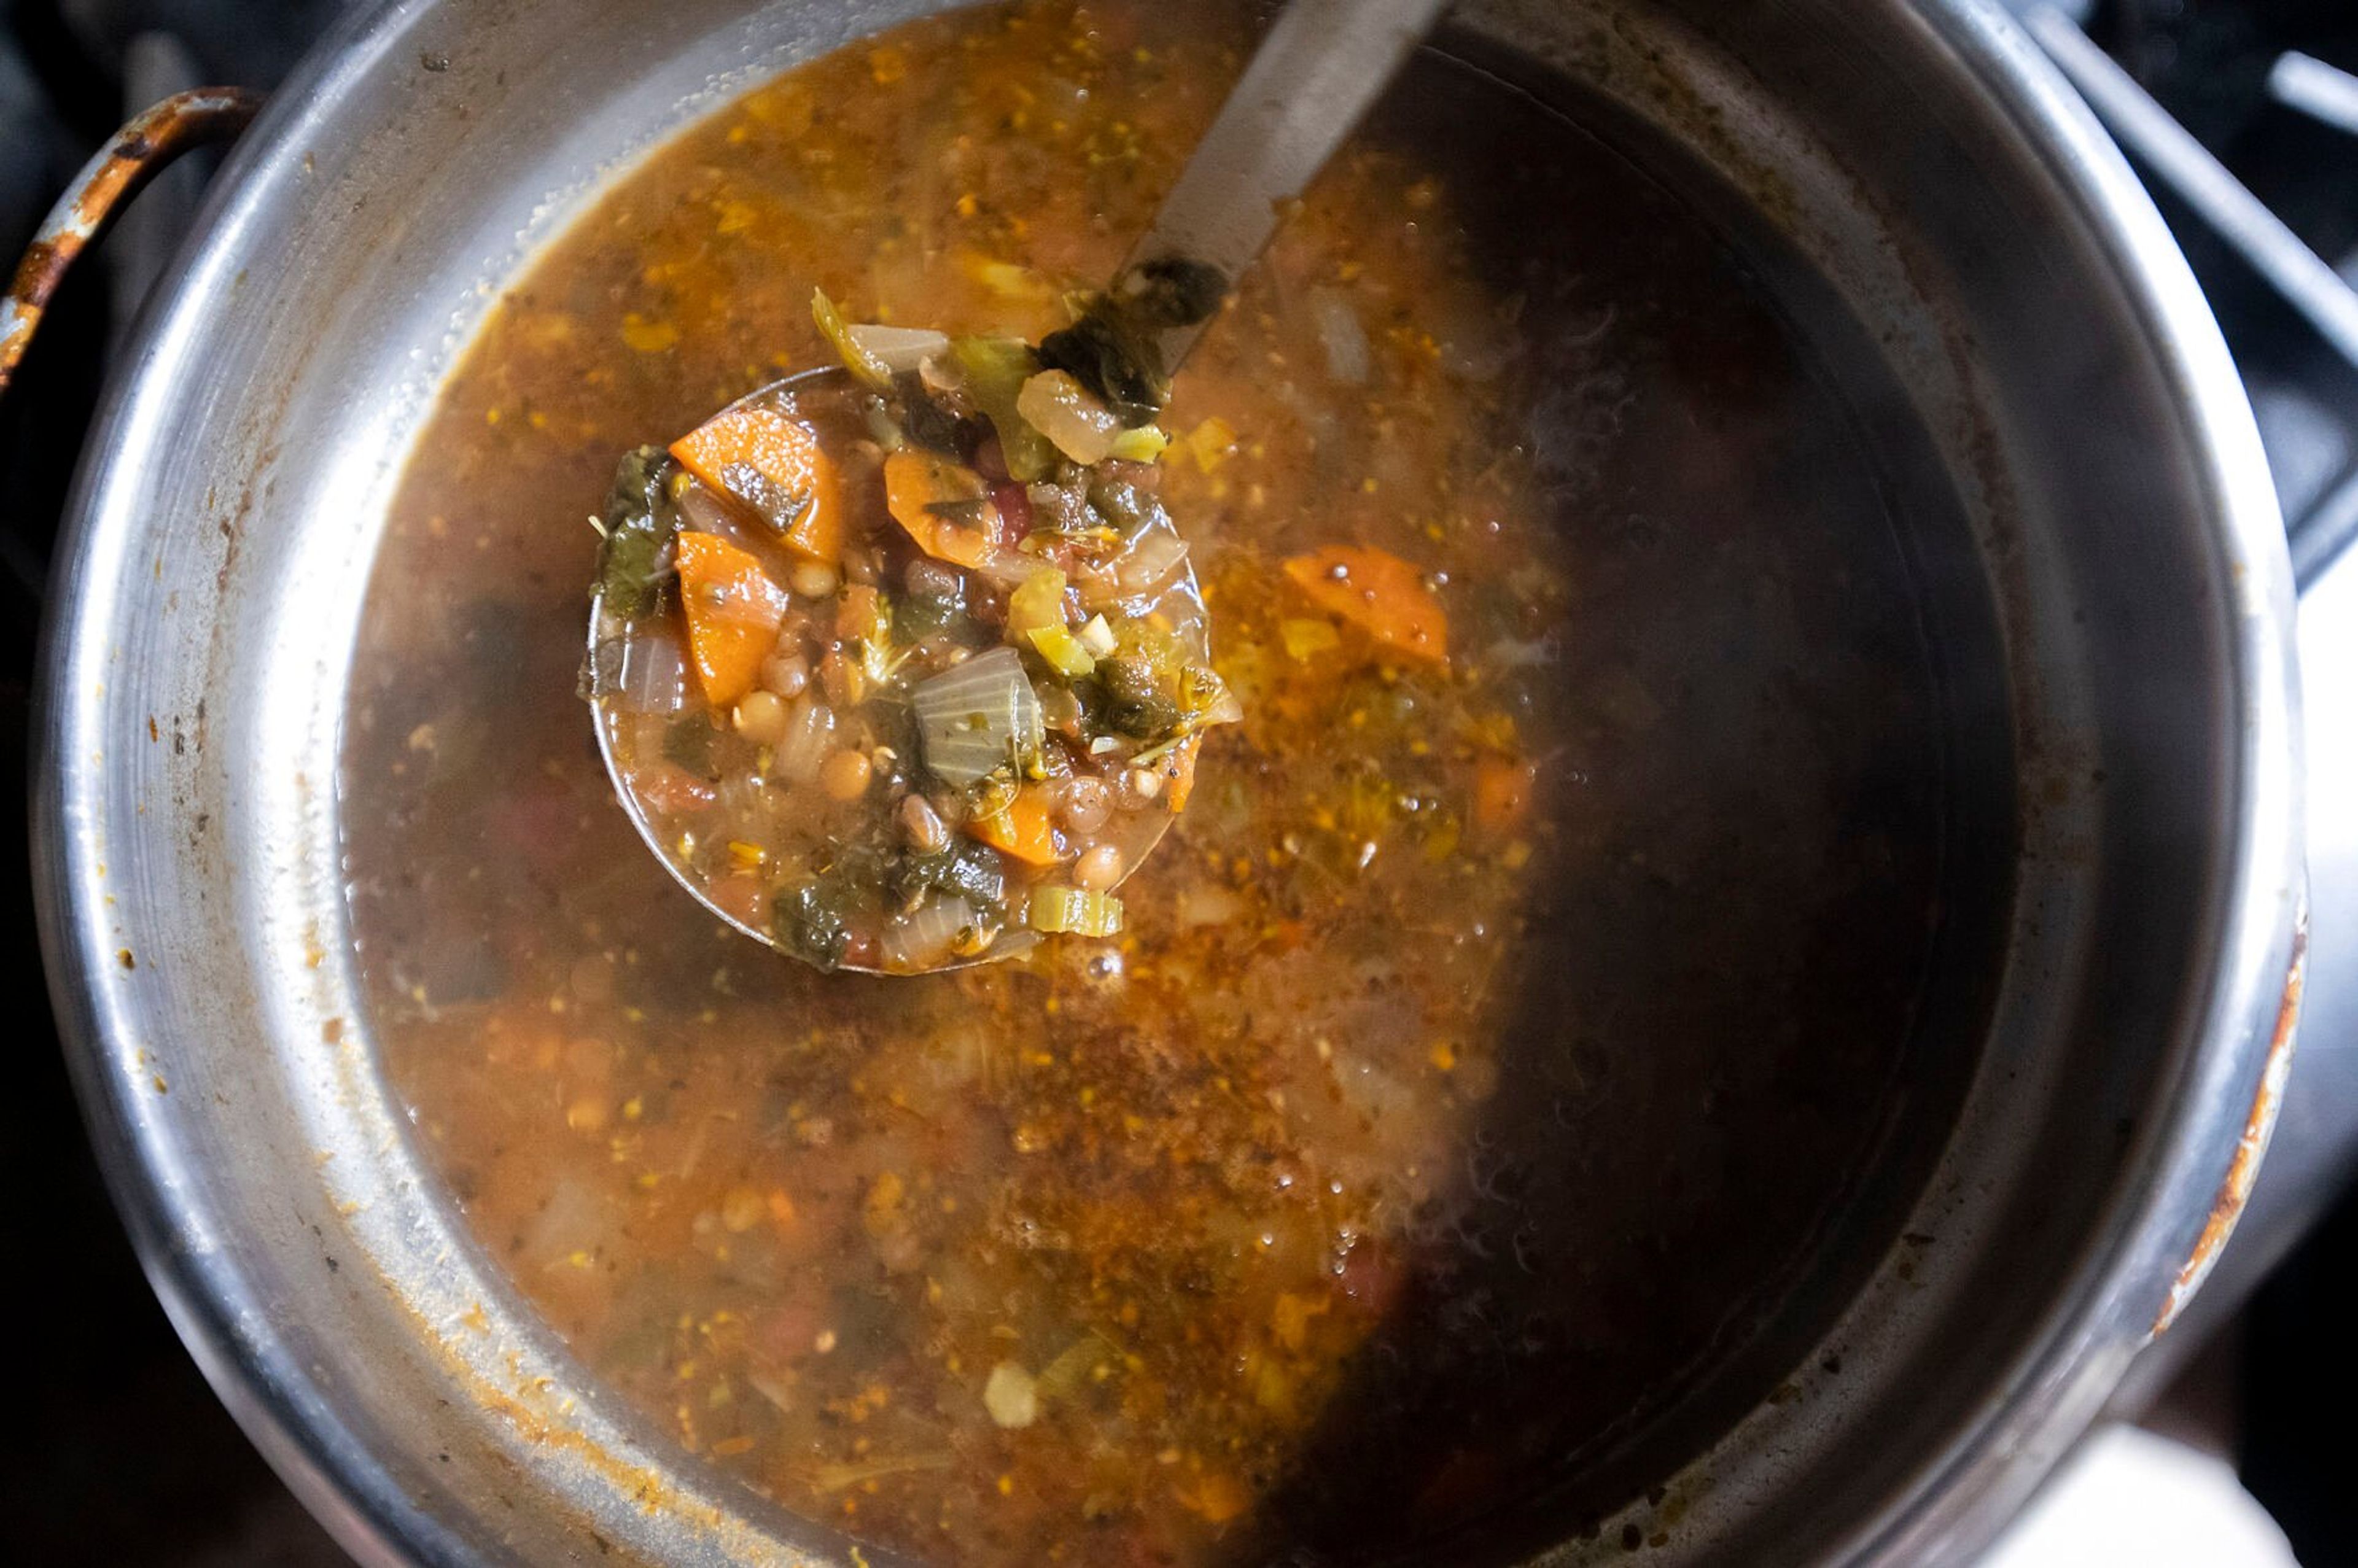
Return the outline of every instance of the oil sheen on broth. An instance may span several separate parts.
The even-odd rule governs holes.
[[[955,1563],[1348,1562],[1421,1550],[1460,1562],[1503,1509],[1552,1488],[1588,1509],[1578,1483],[1778,1312],[1877,1146],[1931,941],[1941,795],[1932,688],[1872,469],[1849,421],[1724,236],[1606,146],[1466,70],[1427,56],[1317,186],[1179,378],[1162,483],[1190,534],[1224,671],[1247,714],[1207,743],[1195,803],[1127,889],[1129,929],[954,976],[823,977],[719,928],[668,881],[611,798],[574,687],[597,509],[620,450],[675,434],[783,370],[826,362],[807,309],[817,286],[864,318],[1036,337],[1062,323],[1066,291],[1108,276],[1239,69],[1243,30],[1126,5],[979,9],[911,26],[796,70],[694,127],[618,185],[515,284],[449,384],[397,500],[362,629],[342,789],[354,914],[384,1068],[485,1250],[602,1379],[683,1446],[808,1519],[925,1560]],[[1448,662],[1400,658],[1318,611],[1278,563],[1347,542],[1383,547],[1427,571],[1450,618]]]

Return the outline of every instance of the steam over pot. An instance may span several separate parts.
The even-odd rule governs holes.
[[[1987,915],[2003,978],[1945,1017],[1976,1066],[1955,1134],[1908,1209],[1891,1256],[1855,1260],[1838,1323],[1819,1346],[1788,1347],[1785,1386],[1692,1464],[1675,1522],[1639,1499],[1593,1539],[1538,1547],[1547,1562],[1617,1555],[1628,1525],[1683,1563],[1908,1561],[1961,1556],[2005,1519],[2091,1416],[2136,1348],[2166,1326],[2225,1237],[2264,1143],[2289,1045],[2302,906],[2290,580],[2270,484],[2239,384],[2193,280],[2125,164],[1996,6],[1970,0],[1799,0],[1781,5],[1466,0],[1441,48],[1614,104],[1765,214],[1804,264],[1776,285],[1853,320],[1863,419],[1890,432],[1894,483],[1930,477],[1954,501],[1949,534],[1916,542],[1935,628],[1953,618],[1967,704],[2012,765],[1982,780],[1986,851],[2009,862]],[[38,871],[52,982],[93,1132],[155,1285],[218,1390],[309,1505],[366,1562],[558,1560],[594,1543],[618,1562],[835,1562],[843,1547],[703,1472],[596,1392],[467,1238],[415,1155],[373,1061],[343,905],[333,786],[341,710],[375,526],[441,375],[520,260],[579,211],[615,167],[759,76],[925,9],[918,4],[405,2],[362,8],[246,136],[116,378],[78,486],[50,629],[37,791]]]

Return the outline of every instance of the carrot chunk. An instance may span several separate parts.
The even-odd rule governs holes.
[[[924,451],[905,449],[890,454],[883,464],[888,512],[925,554],[964,568],[983,565],[997,546],[997,515],[987,483],[975,470]]]
[[[676,555],[692,659],[708,701],[718,709],[730,707],[753,688],[763,663],[772,650],[788,606],[787,594],[764,573],[755,557],[715,535],[684,531],[676,537]]]
[[[1204,737],[1200,732],[1187,736],[1174,746],[1163,765],[1168,781],[1165,793],[1165,799],[1169,809],[1174,815],[1184,810],[1195,786],[1197,762]]]
[[[1064,857],[1052,822],[1047,789],[1036,784],[1022,784],[1005,811],[968,822],[967,830],[975,838],[1026,863],[1044,867],[1058,863]]]
[[[831,564],[841,557],[844,523],[838,470],[809,427],[769,408],[748,406],[727,409],[671,445],[670,454],[702,482],[734,499],[779,530],[785,543],[801,555]]]
[[[1414,567],[1390,553],[1370,547],[1334,546],[1284,562],[1284,572],[1320,609],[1355,625],[1388,647],[1438,663],[1447,659],[1447,614]]]
[[[1506,834],[1517,828],[1528,815],[1537,777],[1537,765],[1531,762],[1485,756],[1476,762],[1472,795],[1472,820],[1478,830],[1489,834]]]

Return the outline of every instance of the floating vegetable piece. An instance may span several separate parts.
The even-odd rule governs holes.
[[[1304,618],[1287,618],[1279,622],[1280,638],[1288,655],[1296,662],[1305,662],[1339,645],[1341,638],[1331,622],[1323,619]]]
[[[1208,473],[1228,459],[1235,448],[1238,435],[1228,422],[1217,416],[1210,416],[1199,423],[1184,439],[1184,448],[1200,470]]]
[[[896,374],[917,371],[925,360],[943,354],[951,345],[948,336],[936,330],[858,323],[846,328],[847,336],[861,353],[887,371]]]
[[[1001,1361],[992,1368],[984,1384],[983,1401],[994,1423],[1004,1429],[1019,1429],[1029,1426],[1037,1419],[1039,1405],[1033,1378],[1020,1366],[1011,1361]]]
[[[1016,406],[1022,417],[1044,435],[1070,460],[1087,467],[1111,457],[1117,438],[1124,433],[1123,421],[1081,384],[1072,374],[1061,370],[1048,370],[1028,379],[1022,385]]]
[[[691,656],[708,702],[719,708],[731,706],[753,688],[788,606],[787,593],[770,579],[753,556],[714,535],[685,531],[676,537],[676,556]]]
[[[1487,834],[1505,834],[1518,827],[1528,816],[1537,778],[1536,762],[1485,756],[1476,762],[1472,795],[1472,818],[1476,827]]]
[[[926,555],[963,567],[977,568],[990,560],[997,546],[996,515],[985,480],[975,470],[928,451],[912,448],[890,453],[883,463],[888,512]]]
[[[752,405],[730,407],[671,445],[671,454],[703,483],[738,501],[779,531],[785,543],[798,553],[830,565],[841,557],[843,542],[842,502],[837,468],[808,425],[773,409]]]
[[[1109,893],[1076,888],[1044,885],[1033,889],[1026,912],[1026,923],[1036,932],[1102,937],[1119,934],[1123,926],[1123,906],[1120,899]]]
[[[999,812],[975,818],[967,825],[967,831],[984,843],[1034,867],[1056,864],[1065,858],[1055,827],[1049,791],[1043,784],[1026,784],[1018,788],[1011,801]]]
[[[916,687],[909,696],[918,726],[922,762],[936,775],[950,784],[968,785],[1001,769],[1011,766],[1020,773],[1033,765],[1044,741],[1040,705],[1016,652],[1003,646],[980,654]]]
[[[1447,661],[1447,613],[1414,567],[1390,553],[1373,547],[1334,546],[1284,562],[1284,572],[1319,608],[1361,629],[1387,647],[1435,663]]]
[[[889,389],[892,377],[892,368],[858,339],[835,305],[822,290],[814,290],[812,308],[814,321],[855,380],[875,392]]]

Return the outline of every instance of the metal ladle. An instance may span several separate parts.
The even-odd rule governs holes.
[[[1155,285],[1181,276],[1206,304],[1183,320],[1153,319],[1144,335],[1161,362],[1152,397],[1156,402],[1228,292],[1267,245],[1293,202],[1322,168],[1428,31],[1448,0],[1293,0],[1260,43],[1246,70],[1100,300],[1115,317]],[[603,708],[612,697],[598,697],[594,730],[613,791],[650,851],[707,911],[736,930],[784,952],[775,936],[723,909],[658,836],[618,756]],[[1194,604],[1180,633],[1208,664],[1208,632],[1192,568],[1167,592]],[[610,610],[601,592],[593,593],[589,621],[590,654],[630,633],[630,621]],[[926,971],[881,970],[849,963],[839,967],[860,972],[935,972],[1008,957],[1029,944],[1011,931],[978,957],[951,958]],[[830,368],[800,373],[766,384],[738,403],[769,402],[844,373]],[[1167,829],[1171,813],[1157,812],[1149,829],[1129,845],[1120,878],[1136,870]]]

